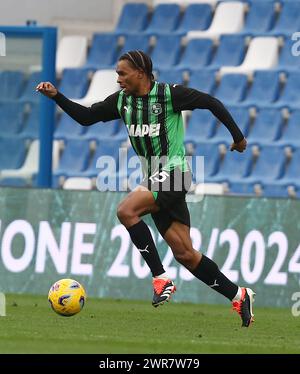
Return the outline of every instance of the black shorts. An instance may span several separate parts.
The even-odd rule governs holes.
[[[157,172],[148,178],[143,180],[141,184],[152,192],[156,202],[160,209],[157,213],[151,214],[153,220],[158,230],[163,237],[169,227],[171,226],[172,222],[177,221],[190,227],[190,216],[185,198],[186,194],[190,187],[192,179],[191,171],[182,172],[179,168],[176,168],[169,172],[163,171],[159,173]]]

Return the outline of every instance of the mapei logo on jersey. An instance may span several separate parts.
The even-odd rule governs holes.
[[[160,103],[155,103],[153,104],[152,104],[151,108],[151,112],[156,115],[158,115],[162,113],[162,107]]]
[[[135,125],[131,125],[128,130],[129,136],[136,137],[142,137],[147,135],[151,137],[158,136],[159,136],[160,130],[160,123],[156,123],[158,124],[153,124],[147,125],[149,124]]]

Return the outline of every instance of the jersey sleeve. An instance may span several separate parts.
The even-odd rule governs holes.
[[[94,104],[90,107],[86,107],[79,104],[70,100],[58,91],[57,95],[53,99],[61,108],[77,122],[84,126],[88,126],[98,122],[105,122],[120,118],[120,116],[117,107],[117,103],[119,91],[109,96],[103,101]]]
[[[238,126],[229,112],[224,106],[221,101],[214,97],[206,93],[197,90],[192,88],[188,88],[181,85],[174,85],[170,85],[170,89],[171,93],[173,109],[176,113],[184,110],[207,109],[211,111],[214,116],[221,122],[225,125],[231,134],[235,143],[237,143],[244,139],[244,136]]]

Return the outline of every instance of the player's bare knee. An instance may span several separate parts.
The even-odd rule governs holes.
[[[189,251],[177,251],[179,252],[174,252],[174,256],[176,260],[177,261],[184,266],[188,268],[192,268],[194,260],[194,254]]]
[[[122,224],[126,224],[133,216],[133,214],[132,210],[127,207],[123,204],[120,204],[118,207],[117,212],[117,216],[119,220]]]

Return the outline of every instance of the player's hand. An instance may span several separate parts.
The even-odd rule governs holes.
[[[36,91],[41,93],[47,97],[52,98],[56,95],[58,91],[57,90],[53,84],[49,82],[41,82],[37,85],[36,90]]]
[[[232,143],[231,147],[230,148],[231,151],[234,151],[235,150],[239,152],[242,152],[246,149],[247,145],[247,140],[244,138],[243,140],[237,143]]]

